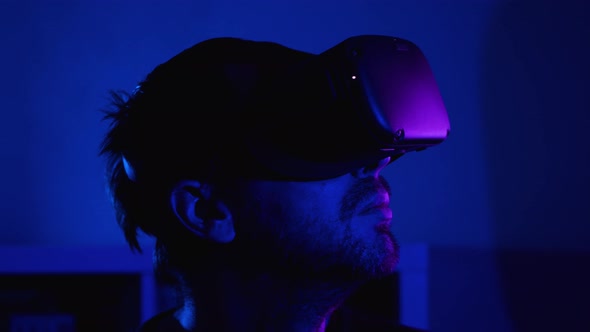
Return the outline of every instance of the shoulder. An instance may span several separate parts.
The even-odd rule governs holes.
[[[397,325],[399,326],[387,325],[389,326],[376,326],[378,327],[373,326],[360,328],[350,328],[332,329],[326,330],[329,332],[362,332],[366,331],[377,332],[429,332],[426,330],[418,329],[406,326]]]
[[[427,332],[429,331],[416,328],[403,325],[396,324],[390,321],[383,321],[379,320],[369,321],[364,320],[362,321],[357,321],[351,320],[346,322],[333,322],[333,324],[328,324],[326,331],[329,332],[362,332],[366,331],[377,332]]]
[[[394,331],[401,332],[427,332],[427,330],[424,330],[411,327],[405,326],[399,326],[397,330]]]
[[[141,325],[137,331],[138,332],[186,332],[174,317],[174,313],[177,309],[175,308],[163,312],[158,314],[147,321]]]
[[[351,314],[344,318],[340,315],[331,320],[328,324],[326,331],[329,332],[359,332],[363,331],[380,332],[428,332],[424,330],[399,324],[393,319],[384,319],[381,317],[370,317],[370,319],[361,315],[355,315]]]

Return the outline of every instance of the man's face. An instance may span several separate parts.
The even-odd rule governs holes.
[[[237,259],[250,262],[257,268],[263,267],[330,278],[337,276],[341,278],[370,278],[391,274],[398,261],[398,245],[390,229],[392,213],[389,207],[389,185],[378,173],[387,162],[329,180],[303,182],[256,180],[243,180],[235,184],[228,201],[236,229],[235,244]]]

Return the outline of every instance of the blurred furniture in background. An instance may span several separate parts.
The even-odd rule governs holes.
[[[127,246],[115,247],[0,247],[0,330],[15,332],[41,331],[45,332],[133,331],[139,324],[162,310],[169,309],[177,303],[170,290],[157,283],[153,275],[151,250],[147,248],[143,254],[132,254]],[[347,301],[343,310],[351,310],[367,319],[386,319],[421,328],[428,328],[428,251],[425,245],[407,245],[403,247],[402,259],[395,275],[367,285]]]

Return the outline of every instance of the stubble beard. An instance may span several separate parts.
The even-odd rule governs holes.
[[[265,234],[258,233],[255,237],[240,240],[241,237],[236,238],[235,251],[235,261],[239,264],[246,264],[245,268],[256,271],[282,274],[291,278],[304,278],[325,281],[364,281],[383,277],[393,273],[398,262],[399,245],[391,231],[387,228],[376,229],[374,241],[369,241],[356,235],[352,226],[352,220],[343,220],[319,221],[313,218],[309,218],[295,225],[284,223],[279,227]],[[335,232],[333,227],[334,223],[340,223],[339,231]]]
[[[379,278],[392,274],[399,261],[399,245],[387,223],[378,224],[374,230],[375,235],[373,241],[359,235],[359,229],[368,225],[355,225],[363,221],[354,218],[359,206],[366,203],[367,197],[371,197],[378,191],[390,192],[387,182],[381,177],[376,179],[362,179],[350,188],[343,197],[339,214],[335,220],[321,220],[310,213],[301,220],[275,220],[262,232],[237,231],[238,235],[232,244],[234,263],[247,270],[283,274],[290,277],[314,279],[327,281],[334,280],[346,280],[355,281]],[[280,206],[276,206],[277,211],[263,211],[261,206],[254,207],[250,206],[249,217],[253,219],[259,218],[269,213],[277,219],[288,215]],[[243,220],[242,226],[251,220]]]

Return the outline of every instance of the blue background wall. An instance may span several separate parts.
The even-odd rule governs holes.
[[[1,137],[0,245],[120,245],[124,243],[105,195],[98,145],[106,129],[98,110],[108,105],[108,89],[132,89],[153,67],[193,44],[207,38],[226,35],[275,42],[317,53],[349,36],[360,34],[385,34],[407,38],[418,44],[428,57],[436,75],[451,118],[452,132],[448,142],[429,150],[405,156],[385,171],[394,191],[395,231],[403,243],[427,243],[432,249],[431,328],[436,331],[526,331],[566,323],[571,329],[590,325],[580,314],[590,312],[586,282],[590,251],[590,145],[589,65],[590,15],[585,1],[467,1],[420,0],[416,1],[325,0],[241,1],[41,1],[0,0]]]

